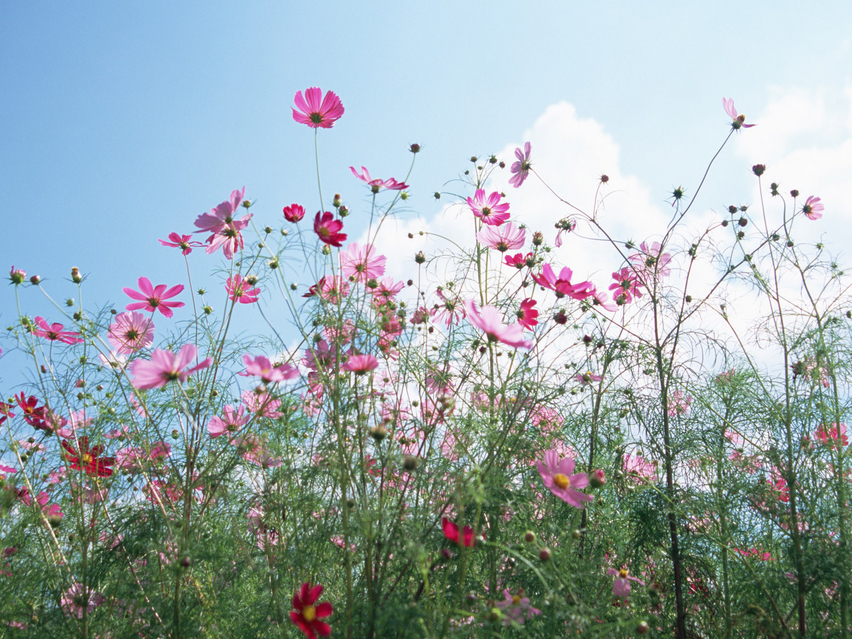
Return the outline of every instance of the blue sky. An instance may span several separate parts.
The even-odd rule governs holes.
[[[757,161],[786,172],[781,182],[823,196],[828,211],[817,232],[847,239],[852,205],[840,201],[852,156],[852,5],[837,1],[807,6],[794,2],[536,2],[322,3],[262,2],[206,2],[6,3],[0,53],[0,82],[5,98],[0,105],[0,186],[6,195],[1,269],[17,266],[45,278],[45,289],[61,301],[74,293],[67,276],[73,265],[88,275],[86,298],[93,307],[126,303],[121,287],[133,285],[140,275],[171,284],[183,282],[183,258],[155,241],[173,231],[190,232],[195,218],[244,185],[259,223],[277,225],[283,205],[302,201],[311,215],[316,209],[312,131],[290,119],[293,94],[313,85],[339,93],[347,112],[334,128],[320,133],[324,190],[361,203],[363,186],[351,177],[347,167],[366,165],[375,176],[403,176],[410,160],[409,143],[423,145],[411,183],[410,215],[429,221],[442,207],[429,196],[468,167],[470,155],[502,154],[536,134],[540,140],[565,138],[565,146],[537,159],[554,176],[563,165],[625,175],[626,196],[640,198],[640,208],[661,206],[673,186],[693,187],[729,127],[720,99],[729,96],[757,127],[744,133],[718,162],[701,205],[708,212],[755,197],[749,167]],[[23,290],[24,311],[62,321],[34,289]],[[0,287],[0,326],[15,320],[11,286]],[[524,203],[530,215],[546,221],[550,204],[530,199]],[[196,270],[208,271],[221,261],[197,253]],[[0,381],[16,378],[6,357],[0,361]],[[593,167],[589,149],[610,148]],[[348,219],[355,238],[359,221],[355,214]],[[9,351],[10,341],[0,332],[0,346]]]

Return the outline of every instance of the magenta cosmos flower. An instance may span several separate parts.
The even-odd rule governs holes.
[[[473,547],[475,544],[475,538],[474,531],[471,526],[466,526],[460,531],[458,524],[445,517],[442,520],[443,533],[448,540],[464,547]]]
[[[372,193],[376,194],[383,188],[390,190],[402,190],[408,188],[409,185],[402,182],[398,182],[395,178],[389,178],[388,180],[372,179],[367,169],[363,166],[361,167],[362,171],[360,175],[353,166],[349,167],[354,176],[361,180],[371,187]]]
[[[136,312],[126,312],[115,315],[115,322],[110,325],[108,336],[109,341],[117,353],[124,355],[129,355],[152,345],[154,334],[154,324],[151,318]]]
[[[725,111],[732,120],[731,125],[733,129],[748,128],[755,126],[754,124],[744,124],[746,116],[738,114],[735,108],[733,99],[722,98],[723,106]]]
[[[175,232],[171,232],[168,237],[168,240],[159,239],[158,241],[164,246],[178,248],[182,249],[182,254],[187,255],[191,253],[193,248],[203,247],[203,243],[196,241],[191,241],[192,235],[180,235]]]
[[[480,218],[483,223],[488,225],[499,226],[508,220],[510,216],[508,212],[510,206],[509,203],[500,203],[501,194],[495,191],[486,197],[484,189],[477,189],[473,198],[467,198],[467,202],[475,217]]]
[[[267,384],[286,381],[296,378],[299,374],[299,369],[288,364],[280,364],[274,365],[265,355],[259,355],[253,358],[247,354],[243,356],[243,360],[246,366],[246,372],[239,374],[247,376],[260,376],[263,383]]]
[[[374,247],[369,244],[362,247],[354,242],[348,246],[347,251],[340,254],[340,263],[342,275],[354,281],[365,282],[370,279],[377,279],[385,273],[386,256],[376,256]]]
[[[333,607],[329,602],[316,603],[325,588],[319,584],[311,588],[310,582],[302,583],[300,590],[293,596],[292,605],[293,609],[290,613],[291,621],[310,639],[316,639],[317,634],[324,637],[330,635],[331,631],[330,625],[320,619],[328,617],[333,613]]]
[[[229,277],[226,283],[226,289],[228,294],[228,298],[234,302],[245,304],[254,303],[258,301],[258,297],[261,292],[259,288],[251,286],[246,279],[243,279],[240,274]]]
[[[523,328],[517,323],[509,325],[504,324],[502,313],[494,306],[485,306],[478,310],[473,300],[465,300],[465,306],[468,321],[476,327],[486,333],[490,342],[499,342],[517,348],[523,348],[530,349],[533,345],[533,340],[524,340]]]
[[[627,598],[631,590],[630,580],[636,582],[645,587],[645,582],[638,578],[629,575],[629,571],[626,567],[619,570],[611,568],[607,571],[607,575],[615,576],[616,578],[613,585],[612,594],[617,597]]]
[[[824,210],[824,206],[821,202],[819,197],[809,196],[803,206],[802,212],[811,220],[816,220],[822,217],[822,211]]]
[[[526,141],[523,152],[520,148],[515,148],[515,156],[517,159],[510,168],[511,175],[509,182],[516,188],[520,187],[527,178],[532,165],[529,160],[531,151],[531,144]]]
[[[315,129],[320,128],[331,128],[334,124],[344,114],[344,108],[338,96],[332,91],[327,91],[324,97],[320,88],[314,87],[305,90],[304,98],[301,91],[297,91],[294,98],[296,108],[292,109],[292,116],[294,120]]]
[[[550,450],[545,453],[544,462],[538,461],[537,468],[545,486],[555,495],[567,503],[577,508],[584,508],[586,503],[593,500],[593,496],[580,492],[580,489],[586,488],[589,483],[588,475],[584,473],[574,473],[575,467],[575,460],[569,458],[559,459],[556,450]]]
[[[564,266],[557,277],[550,264],[543,264],[542,271],[537,277],[534,273],[532,277],[540,286],[555,291],[557,299],[567,296],[580,301],[595,294],[595,287],[590,281],[586,281],[576,284],[571,284],[570,280],[573,275],[572,269]]]
[[[538,323],[539,312],[533,308],[537,303],[534,299],[526,299],[521,302],[519,311],[516,313],[518,317],[519,323],[523,325],[526,329],[532,330]]]
[[[296,223],[302,220],[305,214],[305,209],[300,205],[295,203],[283,208],[283,214],[286,220],[292,223]]]
[[[173,352],[155,348],[150,360],[135,360],[131,371],[134,376],[132,383],[135,388],[145,390],[161,387],[172,381],[178,381],[182,383],[192,374],[197,371],[209,367],[213,360],[210,356],[191,369],[183,370],[195,357],[197,353],[197,349],[194,345],[188,344],[183,346],[177,355]]]
[[[35,319],[35,323],[37,327],[34,331],[35,335],[52,341],[57,341],[71,345],[83,342],[84,341],[77,332],[65,331],[63,325],[59,323],[55,323],[48,325],[45,319],[38,315]]]
[[[614,283],[610,284],[609,290],[613,291],[613,300],[620,305],[632,302],[634,297],[638,298],[642,295],[640,290],[638,281],[635,272],[628,267],[624,267],[619,271],[613,273],[612,276]]]
[[[207,426],[211,439],[227,433],[236,433],[244,425],[248,422],[250,417],[245,414],[245,406],[240,405],[238,409],[228,403],[223,410],[223,417],[216,416],[212,417]]]
[[[317,212],[314,223],[314,229],[320,240],[324,243],[338,248],[342,246],[342,242],[347,239],[347,235],[340,232],[343,228],[343,223],[339,220],[335,220],[333,214],[329,212]]]
[[[525,242],[525,230],[516,228],[513,223],[509,223],[496,227],[486,226],[477,234],[477,238],[481,244],[502,252],[522,248]]]
[[[184,285],[177,285],[167,290],[167,285],[163,284],[154,287],[147,277],[140,277],[138,281],[139,291],[127,287],[123,288],[123,292],[133,299],[141,301],[128,304],[126,310],[131,311],[141,309],[152,313],[158,310],[167,318],[171,318],[173,314],[172,308],[179,308],[184,306],[184,302],[171,302],[165,301],[181,293],[184,289]]]
[[[253,215],[249,213],[238,219],[234,219],[245,193],[245,186],[241,190],[232,191],[230,198],[213,208],[210,213],[201,214],[195,221],[195,225],[200,231],[212,233],[207,239],[207,253],[211,254],[221,248],[226,259],[232,259],[235,252],[243,249],[244,243],[241,231],[247,227]]]

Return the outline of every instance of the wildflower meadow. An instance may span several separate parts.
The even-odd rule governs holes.
[[[316,165],[316,195],[310,202],[269,202],[249,184],[225,185],[171,228],[137,230],[133,241],[150,244],[151,255],[180,252],[186,264],[165,282],[152,281],[141,262],[135,280],[114,283],[124,296],[112,302],[87,295],[87,273],[78,267],[42,282],[38,263],[6,265],[17,306],[4,316],[3,350],[27,358],[16,385],[0,388],[0,637],[111,638],[345,637],[350,638],[622,637],[731,638],[851,637],[852,625],[848,420],[852,374],[852,306],[849,278],[823,245],[799,243],[796,230],[832,214],[818,196],[821,184],[777,185],[766,166],[741,167],[753,174],[760,200],[729,192],[730,205],[703,227],[695,221],[704,182],[731,139],[755,126],[726,98],[718,108],[727,120],[694,183],[669,190],[669,223],[636,239],[615,236],[604,202],[619,184],[602,174],[588,206],[548,186],[561,167],[537,163],[535,145],[527,142],[508,157],[487,154],[448,168],[446,188],[434,194],[454,220],[452,235],[392,229],[409,214],[423,144],[409,144],[410,164],[380,178],[354,165],[345,184],[327,184],[321,167],[343,162],[334,152],[335,123],[345,117],[344,96],[316,87],[295,91],[288,124],[304,132],[301,157]],[[551,191],[552,226],[529,227],[512,197],[535,182]],[[596,281],[574,275],[590,265],[558,261],[552,248],[594,244]],[[27,311],[38,295],[52,304],[44,316]],[[409,251],[403,269],[388,258],[389,249]],[[213,276],[214,287],[192,284],[200,273]],[[405,249],[415,236],[433,250]],[[356,237],[349,227],[354,218],[366,232]]]

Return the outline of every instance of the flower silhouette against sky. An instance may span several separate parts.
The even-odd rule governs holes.
[[[517,159],[510,168],[511,176],[509,181],[515,188],[519,188],[528,177],[531,166],[530,160],[531,146],[530,142],[525,142],[523,151],[519,148],[515,148],[515,156]]]

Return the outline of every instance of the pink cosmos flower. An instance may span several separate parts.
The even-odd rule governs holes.
[[[65,614],[71,616],[75,616],[82,620],[84,608],[89,616],[96,607],[104,603],[105,600],[102,594],[80,583],[75,583],[61,596],[60,603],[61,607]]]
[[[586,503],[593,500],[593,496],[580,492],[580,490],[586,488],[589,483],[588,475],[584,473],[574,473],[576,460],[569,458],[560,459],[555,449],[545,452],[544,463],[538,461],[537,468],[544,484],[552,493],[570,505],[580,509],[585,508]]]
[[[133,299],[141,301],[128,304],[125,309],[129,311],[140,309],[153,313],[158,309],[166,318],[171,318],[173,314],[172,308],[179,308],[184,306],[183,302],[170,302],[164,301],[181,293],[184,289],[184,285],[177,285],[167,290],[167,285],[163,284],[154,287],[146,276],[138,279],[139,292],[128,287],[123,288],[123,292]]]
[[[661,254],[662,248],[660,242],[653,242],[650,247],[643,241],[640,245],[640,253],[634,254],[628,257],[634,271],[643,285],[648,286],[649,283],[657,278],[666,277],[671,273],[668,265],[673,257],[668,253]]]
[[[293,609],[290,613],[290,619],[308,639],[316,639],[317,634],[323,637],[331,635],[331,625],[321,620],[330,616],[333,612],[333,607],[329,602],[316,603],[324,589],[324,585],[311,586],[310,582],[302,583],[300,590],[293,596],[292,605]]]
[[[577,222],[571,218],[564,218],[554,225],[558,231],[554,243],[557,248],[561,247],[563,242],[562,237],[562,233],[570,233],[575,230]]]
[[[723,106],[726,113],[732,120],[731,125],[733,129],[748,128],[755,126],[754,124],[744,124],[746,116],[738,114],[735,108],[733,99],[722,98]]]
[[[820,441],[822,445],[828,446],[832,448],[837,448],[839,443],[842,447],[846,447],[849,442],[847,435],[847,431],[846,424],[842,423],[838,427],[837,423],[833,423],[829,429],[825,424],[820,425],[818,429],[814,433],[814,437]]]
[[[63,330],[64,326],[59,323],[48,325],[45,319],[38,315],[35,319],[35,323],[37,327],[34,331],[34,335],[53,341],[57,341],[71,345],[85,341],[80,337],[80,333]]]
[[[645,587],[645,582],[640,579],[629,575],[628,569],[624,568],[617,570],[611,568],[607,570],[607,575],[616,576],[613,587],[612,594],[617,597],[627,598],[631,590],[630,581],[636,582]]]
[[[523,348],[530,349],[533,345],[533,340],[524,340],[523,329],[518,323],[509,325],[503,324],[503,315],[495,306],[485,306],[479,310],[473,300],[466,300],[465,305],[468,321],[476,327],[486,333],[490,342],[499,342],[517,348]]]
[[[314,223],[314,231],[322,242],[328,245],[334,246],[338,248],[342,246],[342,242],[347,239],[347,235],[339,232],[343,229],[343,223],[339,220],[334,220],[333,214],[329,212],[317,212]]]
[[[481,244],[497,250],[501,252],[522,248],[525,242],[525,230],[516,228],[514,224],[510,222],[507,224],[495,227],[489,226],[484,226],[481,231],[477,234],[477,238]]]
[[[355,241],[348,246],[347,251],[340,254],[340,266],[343,277],[349,278],[358,282],[365,282],[371,279],[377,279],[385,273],[386,256],[376,256],[374,247],[370,244],[361,247]]]
[[[477,189],[473,198],[467,198],[467,202],[475,217],[480,218],[483,223],[488,225],[499,226],[508,220],[510,216],[508,212],[510,206],[509,203],[500,203],[501,195],[499,192],[493,192],[486,197],[484,189]]]
[[[503,590],[504,600],[496,602],[496,606],[503,612],[503,618],[502,622],[504,626],[511,626],[513,623],[522,625],[526,620],[530,620],[535,616],[541,614],[541,611],[532,607],[529,598],[525,596],[522,589],[519,594],[512,595],[508,589]]]
[[[115,315],[115,322],[111,324],[108,336],[109,341],[117,353],[124,355],[129,355],[149,346],[153,343],[154,324],[151,318],[136,312],[126,312]]]
[[[320,88],[314,87],[305,90],[304,98],[301,91],[297,91],[294,98],[296,108],[292,109],[292,116],[295,121],[315,129],[320,128],[331,128],[334,124],[344,114],[344,108],[338,96],[332,91],[327,91],[324,97]]]
[[[642,483],[645,481],[657,481],[656,467],[651,463],[646,460],[640,455],[633,456],[626,453],[623,456],[623,469],[627,476],[637,483]]]
[[[134,387],[140,390],[146,390],[161,387],[172,381],[178,381],[183,382],[196,371],[209,367],[214,360],[210,356],[191,369],[181,370],[186,366],[196,357],[197,349],[194,345],[188,344],[183,346],[178,354],[168,350],[155,349],[150,360],[137,360],[133,363],[132,372],[134,376],[132,383]]]
[[[292,223],[296,223],[300,221],[304,218],[305,212],[304,208],[300,205],[295,203],[283,208],[283,213],[286,220]]]
[[[283,413],[277,410],[282,405],[282,400],[278,399],[272,399],[268,392],[264,392],[260,393],[249,390],[244,390],[241,395],[242,400],[247,410],[258,416],[270,419],[277,419],[282,417]]]
[[[819,197],[809,196],[803,206],[802,212],[811,220],[816,220],[822,218],[822,211],[824,210],[824,206],[821,202]]]
[[[505,264],[516,268],[520,270],[525,266],[532,267],[534,264],[534,258],[531,252],[525,255],[518,253],[513,256],[507,255],[505,257]]]
[[[684,396],[682,392],[677,390],[669,394],[667,410],[669,416],[675,416],[685,414],[689,412],[693,398],[688,396]]]
[[[520,148],[515,148],[515,156],[518,160],[512,164],[510,171],[512,175],[508,181],[516,188],[519,188],[527,178],[531,167],[529,160],[531,151],[531,145],[527,141],[524,146],[523,153]]]
[[[169,241],[161,239],[157,240],[164,246],[178,248],[182,249],[182,254],[187,255],[191,253],[193,248],[203,247],[203,243],[196,241],[191,241],[192,235],[181,235],[175,232],[171,232],[168,237]]]
[[[409,185],[402,182],[398,182],[395,178],[389,178],[388,180],[372,179],[367,169],[363,166],[361,167],[362,171],[360,175],[354,167],[350,166],[350,169],[353,175],[361,180],[371,187],[372,193],[377,194],[382,187],[389,190],[402,190],[408,188]]]
[[[451,297],[447,297],[442,289],[439,288],[436,293],[442,304],[435,304],[431,310],[430,313],[435,322],[444,321],[447,328],[453,323],[458,324],[460,320],[466,317],[465,307],[460,298],[456,296]]]
[[[223,417],[213,416],[208,423],[207,428],[211,438],[215,438],[226,433],[235,433],[250,420],[250,416],[245,415],[245,407],[241,405],[236,410],[233,405],[227,404],[223,410]]]
[[[99,353],[98,357],[102,364],[111,368],[117,371],[123,370],[127,364],[128,356],[113,350],[106,354]]]
[[[254,358],[247,354],[243,356],[243,360],[246,366],[246,371],[241,375],[250,376],[260,376],[264,384],[287,381],[296,378],[299,374],[299,369],[289,364],[278,364],[274,365],[265,355],[259,355]]]
[[[475,544],[475,537],[473,529],[469,526],[465,526],[462,531],[462,536],[459,535],[459,526],[445,517],[442,520],[443,533],[448,540],[464,547],[473,547]]]
[[[404,282],[395,282],[390,276],[382,278],[379,282],[379,285],[371,290],[374,306],[380,306],[394,300],[396,296],[405,286]]]
[[[564,266],[557,277],[552,268],[549,264],[543,264],[542,271],[537,277],[534,273],[532,277],[540,286],[555,291],[557,299],[567,296],[577,300],[582,300],[595,294],[595,287],[591,282],[587,281],[576,284],[571,284],[570,280],[573,275],[572,269]]]
[[[370,371],[375,370],[378,366],[378,361],[376,357],[367,353],[366,355],[350,355],[347,360],[343,365],[342,368],[347,371],[353,372],[357,375],[362,375]]]
[[[533,308],[537,302],[532,299],[526,299],[521,302],[519,311],[517,313],[519,323],[523,325],[526,329],[532,330],[538,323],[537,317],[538,319],[539,312]]]
[[[234,217],[241,203],[245,193],[245,186],[241,190],[232,191],[230,199],[213,208],[210,213],[203,214],[196,219],[195,226],[201,231],[206,231],[212,233],[207,239],[207,253],[211,254],[221,247],[225,258],[229,260],[233,258],[234,253],[242,249],[245,244],[240,231],[247,227],[252,214],[248,214],[237,220]]]
[[[583,385],[588,385],[594,381],[599,381],[603,378],[599,375],[594,374],[589,371],[576,375],[575,379]]]
[[[613,291],[613,300],[620,305],[632,302],[634,297],[638,298],[642,295],[639,282],[634,271],[628,267],[624,267],[619,271],[613,273],[612,277],[614,281],[609,287],[609,290]]]
[[[229,299],[236,303],[247,304],[258,302],[258,297],[261,291],[256,287],[252,288],[246,279],[243,279],[239,273],[228,278],[226,284],[226,288]]]

